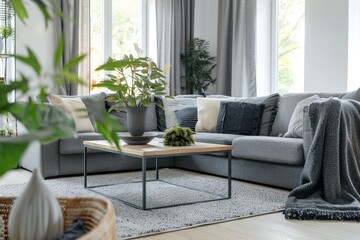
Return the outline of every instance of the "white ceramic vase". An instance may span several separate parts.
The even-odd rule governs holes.
[[[36,169],[33,173],[32,177],[26,188],[20,197],[16,201],[10,212],[8,227],[10,239],[15,240],[50,240],[59,238],[63,232],[63,218],[61,209],[57,199],[52,194],[43,182],[41,174]]]

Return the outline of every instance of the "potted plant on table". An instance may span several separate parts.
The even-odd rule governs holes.
[[[135,57],[132,55],[125,55],[120,59],[118,60],[111,58],[104,64],[95,69],[98,71],[103,70],[112,72],[106,75],[110,78],[101,82],[95,86],[100,87],[106,87],[112,92],[106,100],[115,104],[108,110],[110,111],[114,110],[119,111],[124,108],[127,110],[127,126],[129,131],[132,136],[142,136],[145,130],[146,112],[150,103],[155,103],[153,97],[155,95],[166,95],[166,91],[167,83],[163,74],[163,72],[168,70],[170,66],[169,65],[165,65],[164,69],[160,69],[152,59],[148,57],[141,57],[142,50],[138,46],[137,44],[134,44],[139,57]]]

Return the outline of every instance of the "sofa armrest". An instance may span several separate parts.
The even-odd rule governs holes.
[[[59,149],[59,145],[60,141],[58,140],[51,143],[41,145],[40,153],[41,155],[41,171],[43,175],[45,178],[53,176],[57,176],[60,174]]]
[[[312,137],[310,124],[309,113],[309,108],[308,106],[304,108],[303,113],[303,143],[304,157],[305,161],[306,161],[309,150],[312,143]]]
[[[23,168],[33,171],[36,169],[40,170],[42,175],[46,178],[55,176],[59,175],[60,171],[59,162],[59,141],[57,141],[47,144],[42,144],[38,142],[33,142],[28,148],[21,160],[20,165]]]

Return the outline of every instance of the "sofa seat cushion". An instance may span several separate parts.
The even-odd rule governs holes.
[[[231,145],[234,139],[241,137],[242,137],[242,135],[232,134],[211,133],[206,133],[200,132],[193,135],[195,140],[195,141],[199,142],[210,143],[227,145]]]
[[[210,133],[199,132],[194,135],[193,136],[195,140],[195,141],[199,142],[210,143],[227,145],[231,145],[234,139],[241,137],[242,137],[242,135],[230,134]],[[155,132],[159,134],[158,137],[161,137],[166,133],[162,132]]]
[[[233,146],[232,155],[237,158],[276,163],[291,165],[304,165],[303,139],[293,138],[272,137],[268,136],[244,136],[233,140]]]

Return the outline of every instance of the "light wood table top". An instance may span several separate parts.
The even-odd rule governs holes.
[[[196,142],[195,145],[180,147],[163,146],[163,139],[159,138],[156,138],[146,145],[128,145],[122,141],[120,141],[121,153],[142,157],[153,157],[173,155],[192,154],[197,154],[214,152],[229,151],[233,150],[231,145],[225,145],[205,143]],[[83,143],[85,147],[93,148],[113,152],[118,152],[115,146],[111,145],[107,141],[103,140],[97,140],[95,141],[84,141]]]

